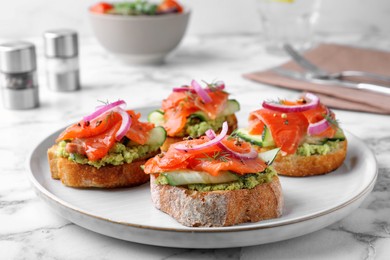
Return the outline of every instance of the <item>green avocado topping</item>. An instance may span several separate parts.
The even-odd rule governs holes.
[[[99,160],[95,161],[91,161],[84,155],[73,153],[67,153],[65,149],[67,141],[62,141],[58,143],[57,156],[67,158],[71,161],[81,164],[87,164],[99,168],[106,165],[121,165],[125,163],[130,163],[135,160],[144,157],[150,153],[157,151],[159,149],[159,145],[131,145],[127,146],[121,143],[116,143],[104,157]]]
[[[199,137],[203,135],[208,129],[212,129],[215,131],[219,130],[222,126],[223,122],[227,121],[229,126],[230,125],[234,122],[232,122],[232,117],[230,116],[220,116],[213,120],[209,119],[205,121],[201,121],[196,119],[191,120],[187,120],[187,122],[185,126],[181,132],[176,136],[181,137],[188,136],[195,137]]]
[[[321,155],[325,155],[330,153],[340,148],[340,144],[339,140],[335,140],[337,141],[326,141],[325,143],[321,144],[314,144],[304,143],[297,148],[296,154],[302,156]]]
[[[269,165],[263,172],[251,174],[244,175],[242,176],[240,175],[238,180],[233,182],[216,184],[191,184],[183,186],[189,189],[203,192],[214,191],[232,190],[247,189],[251,189],[261,184],[271,182],[272,178],[277,175],[276,171]],[[163,185],[168,185],[168,180],[164,175],[160,174],[156,180],[156,184]]]

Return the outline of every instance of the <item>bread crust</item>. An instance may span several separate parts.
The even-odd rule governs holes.
[[[202,192],[190,190],[183,187],[166,185],[159,185],[155,183],[156,176],[151,175],[150,186],[151,184],[151,196],[155,207],[171,216],[183,225],[193,227],[214,227],[229,226],[249,222],[256,222],[281,216],[284,202],[280,182],[278,177],[274,176],[271,182],[259,185],[252,189],[246,189],[227,191],[218,191]]]
[[[347,140],[340,142],[340,148],[330,153],[323,155],[300,156],[295,154],[283,156],[280,152],[275,159],[272,165],[279,175],[289,176],[296,177],[301,177],[317,175],[321,175],[329,173],[335,170],[341,166],[344,161],[346,157],[347,151]],[[265,151],[267,149],[259,148],[259,152]]]
[[[165,141],[163,145],[160,147],[161,151],[165,152],[166,151],[169,149],[170,145],[171,145],[177,142],[183,141],[184,140],[182,139],[186,137],[174,137],[167,136]],[[238,126],[238,121],[234,113],[231,115],[230,115],[228,120],[229,124],[228,125],[229,127],[228,134],[231,134]]]
[[[118,166],[110,165],[104,166],[98,169],[98,168],[88,165],[79,164],[71,161],[66,158],[56,156],[57,145],[53,145],[48,151],[48,159],[52,178],[61,180],[64,185],[76,188],[107,188],[128,187],[140,185],[149,181],[149,175],[145,174],[141,167],[147,160],[149,158],[157,154],[158,152],[152,154],[146,158],[141,159],[130,163],[126,163]]]

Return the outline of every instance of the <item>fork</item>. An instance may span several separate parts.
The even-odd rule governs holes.
[[[349,70],[333,73],[328,72],[322,69],[315,65],[304,57],[289,44],[287,43],[283,45],[286,52],[292,57],[295,62],[303,68],[307,70],[307,76],[309,77],[321,79],[342,79],[345,77],[364,77],[385,82],[390,83],[390,77],[373,73],[363,71]]]

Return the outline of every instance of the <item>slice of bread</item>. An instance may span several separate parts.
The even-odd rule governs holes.
[[[289,176],[296,177],[300,177],[318,175],[322,175],[333,171],[340,167],[344,161],[346,157],[347,151],[347,140],[339,142],[339,148],[332,152],[324,155],[320,155],[302,156],[295,154],[283,156],[281,153],[279,153],[272,164],[273,168],[277,171],[279,175]],[[259,148],[259,152],[263,152],[268,149]]]
[[[171,137],[167,136],[165,141],[163,145],[160,147],[161,151],[165,152],[166,151],[169,149],[170,145],[176,143],[184,140],[182,139],[189,136],[181,137]],[[233,114],[228,116],[228,121],[227,119],[229,129],[227,134],[231,134],[238,126],[238,122],[236,116]],[[220,132],[222,130],[220,129],[216,132]]]
[[[47,152],[52,179],[59,179],[64,185],[77,188],[105,188],[128,187],[140,185],[149,181],[149,175],[144,173],[140,166],[144,164],[148,159],[156,155],[159,151],[152,153],[146,158],[139,159],[131,163],[127,163],[116,166],[112,165],[104,166],[98,169],[98,168],[88,165],[79,164],[71,161],[66,158],[56,156],[57,145],[53,145]]]
[[[190,190],[181,186],[160,185],[155,183],[156,176],[151,175],[151,196],[155,207],[171,216],[183,225],[193,227],[214,227],[229,226],[249,222],[257,222],[263,220],[280,217],[282,213],[283,203],[284,203],[281,186],[278,177],[274,176],[271,182],[259,185],[252,189],[246,189],[226,191],[218,191],[202,192]]]

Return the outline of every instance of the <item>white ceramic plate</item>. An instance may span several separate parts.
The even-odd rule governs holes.
[[[337,170],[327,175],[303,178],[280,177],[285,200],[284,212],[281,218],[220,228],[191,228],[183,226],[167,215],[154,208],[151,202],[148,184],[133,188],[129,188],[109,190],[87,189],[74,189],[63,186],[60,181],[51,179],[46,154],[47,149],[52,146],[61,129],[46,138],[32,151],[28,164],[29,172],[29,177],[38,195],[63,217],[78,225],[101,234],[129,241],[152,245],[187,248],[218,248],[248,246],[278,241],[300,236],[323,228],[341,219],[358,207],[373,188],[377,175],[377,167],[374,155],[363,142],[347,132],[348,143],[348,153],[344,164]],[[148,107],[136,109],[145,116],[154,108]],[[241,110],[242,118],[246,119],[245,112]]]

